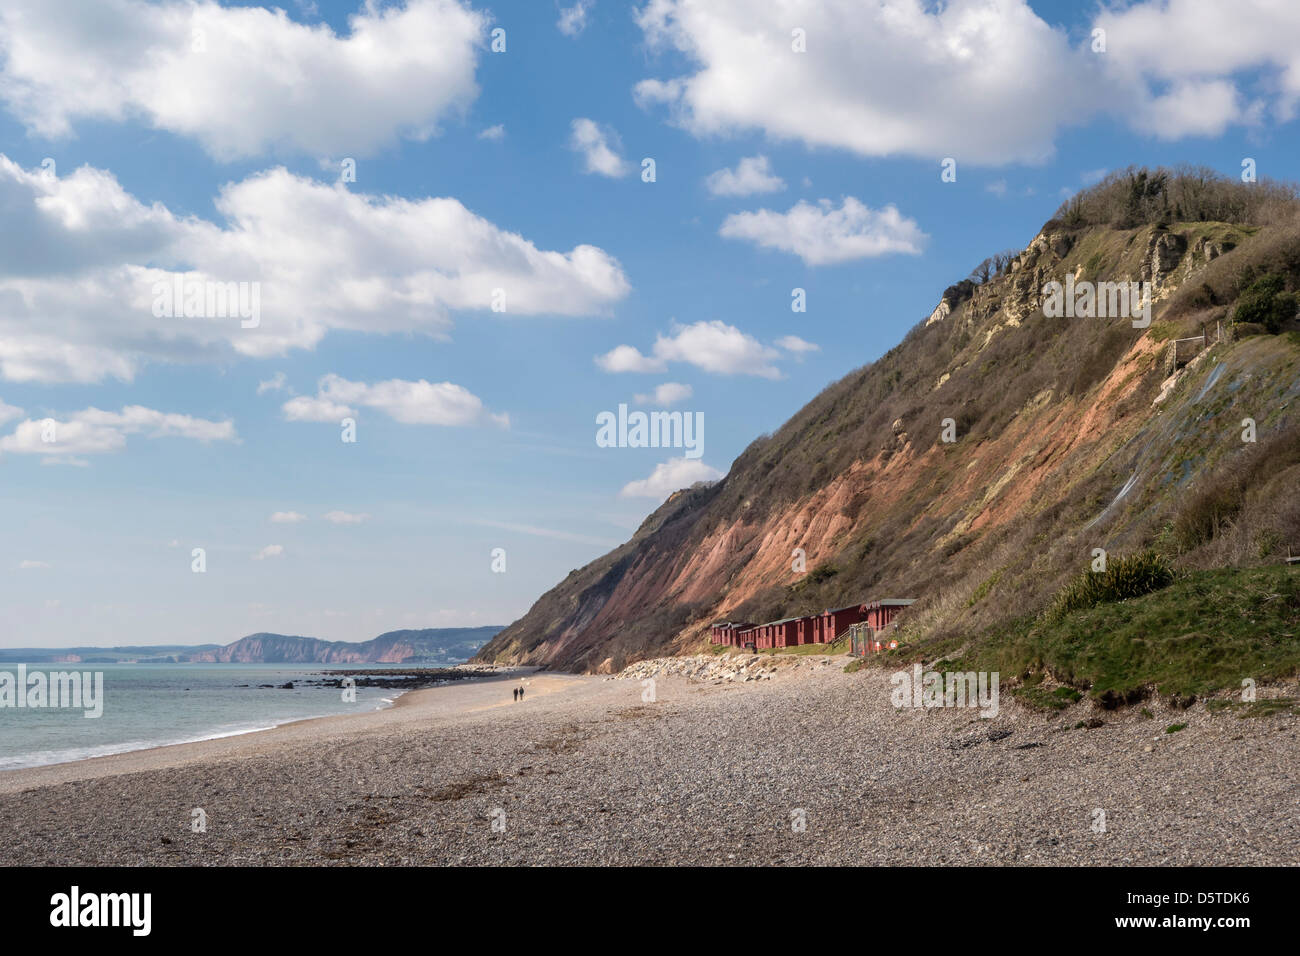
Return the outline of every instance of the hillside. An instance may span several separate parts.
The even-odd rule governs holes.
[[[1300,285],[1300,210],[1293,187],[1222,179],[1203,169],[1129,170],[1067,201],[1021,252],[996,256],[944,291],[937,306],[893,350],[828,387],[774,434],[754,440],[721,481],[676,492],[625,544],[568,576],[483,649],[478,659],[605,673],[642,658],[698,648],[715,619],[773,620],[883,596],[918,598],[907,618],[908,640],[945,646],[1042,610],[1069,579],[1089,566],[1095,547],[1117,556],[1155,547],[1180,570],[1275,564],[1300,549],[1300,345],[1294,292]],[[1150,327],[1135,328],[1128,318],[1048,318],[1043,311],[1042,288],[1065,280],[1151,282]],[[794,549],[806,551],[806,573],[791,570]],[[1255,441],[1242,441],[1247,418],[1254,421]],[[1208,347],[1177,340],[1206,333]],[[943,441],[946,418],[956,440]]]
[[[481,648],[501,628],[490,626],[475,628],[440,628],[391,631],[367,641],[358,643],[325,641],[314,638],[261,633],[250,635],[214,651],[204,651],[186,655],[180,659],[194,662],[249,663],[317,663],[340,664],[365,663],[451,663],[466,660]]]
[[[468,660],[502,629],[498,625],[469,628],[434,628],[390,631],[364,642],[325,641],[317,638],[264,633],[252,634],[224,646],[212,644],[189,646],[178,645],[54,648],[22,648],[0,651],[0,661],[36,663],[111,663],[115,662],[166,663],[406,663],[453,664]]]

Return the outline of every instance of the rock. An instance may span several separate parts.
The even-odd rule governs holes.
[[[1179,234],[1166,232],[1154,232],[1149,240],[1142,268],[1142,278],[1151,282],[1154,287],[1160,287],[1169,274],[1179,263],[1187,247],[1186,238]]]

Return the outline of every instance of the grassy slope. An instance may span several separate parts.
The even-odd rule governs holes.
[[[1043,675],[1068,686],[1088,691],[1092,697],[1106,704],[1137,701],[1151,691],[1184,697],[1240,687],[1245,677],[1261,683],[1300,674],[1300,569],[1273,566],[1249,568],[1225,568],[1189,572],[1169,587],[1143,597],[1073,612],[1054,622],[1041,617],[1025,617],[1001,627],[992,628],[972,640],[959,659],[945,661],[950,669],[995,671],[1031,683]],[[926,649],[930,655],[957,652],[955,639]]]

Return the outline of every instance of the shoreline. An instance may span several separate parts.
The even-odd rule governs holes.
[[[257,750],[263,742],[274,745],[289,731],[319,731],[323,735],[334,729],[344,733],[364,732],[366,719],[417,706],[426,701],[425,695],[460,687],[481,686],[532,674],[538,669],[531,667],[517,667],[488,672],[430,687],[393,691],[391,703],[365,711],[293,718],[266,726],[186,740],[155,744],[31,766],[0,769],[0,794],[80,780],[85,780],[165,766],[176,766],[229,756],[237,758],[243,750]]]
[[[1187,708],[1151,701],[1152,712],[1107,711],[1083,700],[1047,714],[1008,699],[993,718],[966,708],[898,708],[888,673],[801,659],[741,681],[658,673],[649,687],[635,673],[621,678],[544,673],[527,675],[527,701],[515,704],[508,685],[515,674],[411,692],[387,710],[297,722],[270,731],[0,775],[0,828],[12,835],[5,851],[13,865],[171,866],[418,865],[1112,865],[1295,865],[1300,862],[1300,819],[1294,814],[1300,774],[1294,759],[1300,717],[1287,711],[1244,717],[1198,702]],[[203,810],[206,830],[190,828],[195,809]]]

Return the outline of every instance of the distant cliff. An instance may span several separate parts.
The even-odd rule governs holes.
[[[467,660],[503,628],[497,625],[473,628],[433,628],[391,631],[365,642],[355,643],[267,633],[252,634],[223,647],[176,655],[179,661],[230,663],[321,663],[329,664],[438,662],[451,663]]]

